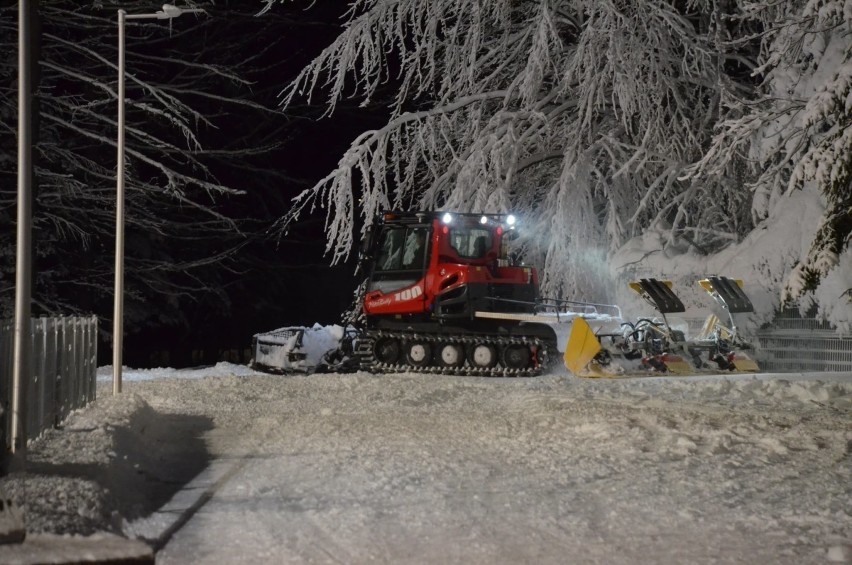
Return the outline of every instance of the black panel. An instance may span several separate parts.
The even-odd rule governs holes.
[[[744,293],[736,281],[726,277],[708,277],[708,280],[728,308],[729,312],[733,313],[752,312],[753,306],[749,299]]]
[[[640,279],[639,283],[642,289],[651,299],[662,314],[678,312],[685,312],[685,307],[681,300],[678,298],[666,284],[656,279]]]

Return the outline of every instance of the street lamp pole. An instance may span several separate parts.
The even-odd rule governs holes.
[[[172,19],[184,13],[203,13],[204,9],[192,8],[181,8],[165,3],[160,12],[143,14],[128,14],[122,9],[118,9],[118,118],[116,192],[116,234],[113,345],[113,394],[121,393],[122,377],[124,277],[125,177],[125,26],[126,20],[147,19]]]
[[[18,9],[18,88],[19,94],[18,117],[18,178],[15,313],[10,435],[12,453],[25,453],[27,440],[26,423],[28,388],[31,377],[29,373],[31,365],[31,342],[30,329],[31,325],[32,245],[32,120],[31,40],[32,2],[21,0]],[[0,444],[0,448],[5,452],[6,446]]]

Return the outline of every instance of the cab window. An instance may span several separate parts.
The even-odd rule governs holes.
[[[384,229],[380,236],[377,248],[377,257],[371,279],[367,287],[368,291],[379,290],[386,293],[410,286],[422,278],[428,258],[428,245],[430,229],[423,227],[389,227]]]
[[[422,270],[427,256],[428,238],[428,228],[393,228],[384,230],[380,239],[378,258],[375,269],[382,272],[388,271]]]
[[[479,259],[484,258],[492,246],[493,241],[491,231],[479,228],[455,228],[450,230],[450,245],[460,258],[471,259]]]

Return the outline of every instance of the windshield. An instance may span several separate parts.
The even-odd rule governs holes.
[[[375,268],[376,271],[397,271],[420,270],[424,267],[429,229],[421,227],[387,229],[383,231],[378,248],[378,257]]]

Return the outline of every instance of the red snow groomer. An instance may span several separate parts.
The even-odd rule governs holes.
[[[542,300],[539,295],[539,279],[535,267],[514,263],[509,252],[510,242],[517,237],[513,215],[433,212],[386,212],[377,217],[366,236],[361,249],[361,266],[368,277],[363,302],[366,325],[356,342],[355,351],[361,369],[376,372],[412,371],[493,376],[529,376],[539,374],[553,353],[564,350],[570,323],[576,316],[584,316],[592,325],[598,320],[620,320],[620,312],[616,306],[556,300]]]
[[[636,323],[624,321],[619,306],[540,298],[537,269],[514,260],[509,248],[517,233],[514,216],[502,214],[427,212],[386,212],[376,216],[361,245],[359,267],[366,276],[361,302],[364,323],[344,328],[283,328],[253,336],[253,368],[279,373],[327,371],[412,372],[488,376],[533,376],[544,372],[551,358],[561,354],[566,368],[579,377],[605,377],[697,374],[711,372],[757,372],[758,366],[742,351],[752,347],[739,336],[732,314],[752,312],[753,306],[742,290],[742,282],[717,275],[698,282],[728,314],[728,328],[712,313],[699,334],[688,340],[683,332],[670,328],[666,314],[684,312],[686,307],[672,291],[672,282],[646,278],[629,284],[663,317],[640,318]],[[333,334],[339,342],[330,343],[328,336]]]

